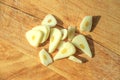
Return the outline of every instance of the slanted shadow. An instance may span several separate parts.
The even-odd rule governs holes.
[[[63,26],[63,21],[59,18],[57,16],[53,15],[56,19],[57,20],[57,24],[60,26]]]
[[[102,16],[93,16],[93,22],[91,31],[93,31],[97,25],[101,17]]]
[[[49,43],[49,37],[45,42],[40,44],[39,47],[42,47]]]
[[[74,55],[75,57],[81,60],[82,60],[83,63],[85,63],[89,61],[85,58],[80,56],[80,54],[84,54],[83,53],[80,49],[77,49],[76,53]]]
[[[90,49],[92,53],[92,57],[96,56],[95,55],[95,52],[94,43],[92,38],[91,35],[86,35],[86,38],[88,42]]]
[[[85,63],[89,61],[85,58],[80,56],[74,56],[77,58],[81,60],[82,60],[83,63]]]

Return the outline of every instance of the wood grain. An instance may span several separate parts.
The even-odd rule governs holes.
[[[92,59],[88,57],[80,51],[78,49],[77,53],[77,57],[86,61],[82,64],[78,64],[74,62],[70,61],[66,59],[56,61],[52,64],[47,67],[44,67],[39,61],[38,52],[43,48],[47,48],[48,46],[49,41],[46,42],[43,46],[44,47],[35,48],[30,46],[24,36],[25,32],[30,29],[34,26],[40,24],[41,21],[45,14],[46,15],[50,10],[49,11],[47,7],[46,11],[48,10],[48,12],[42,13],[43,12],[45,7],[40,8],[39,7],[38,5],[33,5],[39,8],[40,9],[39,14],[33,14],[32,11],[32,7],[30,12],[30,6],[31,8],[30,4],[35,4],[32,0],[27,4],[27,0],[23,4],[22,0],[11,2],[13,0],[4,0],[5,4],[1,3],[0,4],[0,55],[0,79],[7,80],[34,80],[32,79],[39,80],[44,80],[48,79],[55,80],[67,80],[65,79],[72,80],[119,80],[120,78],[119,73],[120,75],[120,56],[115,53],[119,53],[109,47],[106,46],[107,42],[106,44],[102,44],[100,41],[104,40],[101,37],[98,42],[96,38],[100,37],[101,34],[102,34],[99,30],[100,27],[99,24],[104,25],[100,22],[94,30],[90,34],[89,38],[87,38],[92,51],[94,53],[94,57]],[[61,18],[61,20],[65,21],[66,20],[65,25],[69,25],[66,23],[70,20],[63,19],[68,14],[59,13],[59,15],[56,15],[57,11],[53,13],[56,13],[55,15]],[[50,3],[59,3],[56,1],[52,1],[48,4],[46,0],[38,3],[36,1],[36,3],[37,4],[41,4],[42,7],[43,3],[43,2],[50,5]],[[118,48],[118,44],[114,43],[114,41],[113,41],[109,44],[113,46],[113,42]],[[75,5],[75,2],[70,1],[69,4],[71,3],[72,6],[73,2]],[[80,17],[82,20],[83,15],[79,15],[79,19]],[[99,33],[100,34],[96,33],[96,29],[98,29]],[[16,6],[15,7],[14,2],[18,2]],[[108,37],[103,38],[108,41]],[[82,14],[86,14],[84,11]],[[103,11],[103,15],[106,15]],[[107,32],[106,36],[109,36]],[[19,4],[23,5],[21,6],[21,8]],[[92,34],[97,34],[93,36]],[[59,7],[58,8],[54,8],[54,9],[58,9]],[[92,38],[93,39],[95,40],[93,42]],[[93,3],[95,4],[95,0]],[[52,5],[50,6],[54,6],[56,5]],[[24,7],[26,6],[26,10]],[[37,9],[35,12],[37,13]],[[111,21],[112,23],[112,19],[110,19]],[[84,4],[80,4],[83,5],[84,7]],[[40,11],[41,11],[41,14],[40,15]],[[103,20],[105,20],[104,17]],[[109,33],[110,34],[114,32]],[[117,32],[114,33],[117,34]],[[10,5],[5,5],[8,4]],[[75,7],[74,5],[73,8]]]
[[[41,21],[45,15],[49,13],[53,14],[59,18],[59,19],[63,21],[62,23],[60,20],[59,25],[60,25],[64,27],[71,25],[77,26],[79,29],[79,25],[83,17],[87,15],[98,16],[93,19],[95,19],[93,23],[94,27],[94,30],[90,33],[82,33],[86,35],[91,35],[95,41],[105,47],[114,52],[118,54],[120,54],[120,34],[120,26],[119,28],[120,22],[120,7],[119,9],[120,0],[115,0],[117,1],[112,0],[106,1],[98,0],[100,1],[92,0],[72,0],[52,0],[48,2],[48,0],[25,0],[27,1],[21,0],[0,0],[3,3],[18,9],[19,10],[34,17],[41,19],[39,20]]]
[[[60,78],[62,80],[66,80],[65,78],[61,76],[49,69],[41,65],[38,59],[30,57],[31,56],[26,55],[21,52],[17,50],[12,45],[7,42],[1,39],[0,40],[0,80],[14,80],[12,79],[17,80],[31,80],[29,79],[34,80],[32,79],[37,80],[47,80],[45,79],[53,80],[57,80],[55,79]]]

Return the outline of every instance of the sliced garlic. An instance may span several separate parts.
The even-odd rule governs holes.
[[[82,60],[79,59],[74,56],[69,56],[68,59],[78,63],[82,63]]]
[[[84,17],[84,18],[81,23],[80,25],[80,29],[81,33],[83,31],[90,31],[92,26],[92,16],[88,16]]]
[[[42,64],[46,66],[53,62],[53,61],[49,53],[44,49],[42,49],[39,53],[40,60]]]
[[[61,50],[59,49],[63,47],[63,45],[67,42],[63,41],[60,41],[57,48],[57,49]]]
[[[57,47],[61,39],[62,35],[61,31],[60,30],[56,28],[53,28],[51,29],[50,38],[49,51],[49,53],[52,53]]]
[[[63,35],[62,36],[62,40],[66,39],[68,34],[68,31],[66,29],[62,29],[61,31]]]
[[[35,47],[38,47],[40,43],[41,42],[43,37],[43,33],[41,31],[33,30],[29,30],[31,31],[27,31],[25,37],[26,35],[26,38],[31,45]]]
[[[78,35],[74,37],[72,41],[72,42],[75,46],[81,50],[90,57],[92,57],[92,54],[87,41],[85,37],[82,35]]]
[[[71,41],[75,35],[76,28],[71,26],[69,26],[68,29],[68,40]]]
[[[48,26],[42,25],[38,25],[40,26],[37,26],[31,29],[34,30],[39,30],[43,32],[43,36],[44,35],[42,40],[41,43],[45,42],[48,38],[50,33],[50,27]]]
[[[74,54],[75,54],[76,50],[76,48],[71,44],[73,43],[67,42],[63,44],[63,47],[61,47],[57,54],[54,56],[54,60],[62,59],[63,58],[68,57]]]
[[[52,27],[54,27],[57,23],[57,21],[53,15],[49,14],[46,16],[45,17],[41,23],[42,25],[46,25]]]

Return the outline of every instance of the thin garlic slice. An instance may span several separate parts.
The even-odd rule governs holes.
[[[26,38],[31,45],[35,47],[38,47],[40,43],[41,42],[43,37],[43,33],[41,31],[33,30],[29,30],[28,32],[27,30],[25,37],[26,35]]]
[[[80,25],[80,30],[81,32],[86,31],[90,32],[92,25],[92,16],[85,16],[82,21]]]
[[[41,43],[45,42],[48,38],[50,33],[50,27],[48,26],[42,25],[38,25],[40,26],[37,26],[31,29],[34,30],[38,30],[43,32],[43,36],[44,35],[42,40]]]
[[[74,37],[72,41],[72,42],[75,46],[81,50],[90,57],[92,57],[92,54],[87,41],[85,37],[86,36],[80,35],[78,35]]]
[[[60,41],[58,45],[57,49],[60,50],[60,48],[64,47],[62,46],[67,42],[63,41]]]
[[[69,26],[68,29],[68,40],[71,41],[75,35],[76,28],[71,26]]]
[[[74,56],[69,56],[68,59],[78,63],[82,63],[82,60],[79,59]]]
[[[75,54],[76,50],[76,47],[75,49],[74,45],[71,44],[73,43],[67,42],[63,44],[63,45],[58,52],[54,57],[54,60],[62,59],[63,58],[68,57],[74,54]]]
[[[49,53],[44,49],[42,49],[39,53],[40,60],[42,64],[46,66],[53,62],[53,61]]]
[[[55,52],[54,51],[57,47],[61,39],[62,35],[61,31],[60,30],[56,28],[53,28],[51,29],[50,38],[49,51],[49,53]]]
[[[45,17],[41,23],[42,25],[46,25],[52,27],[54,27],[57,23],[57,21],[53,15],[49,14],[45,16]]]
[[[62,29],[61,31],[63,35],[62,36],[62,40],[66,39],[68,34],[68,33],[67,29]]]

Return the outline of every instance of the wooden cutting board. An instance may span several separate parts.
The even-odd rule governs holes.
[[[0,0],[0,80],[120,80],[120,26],[120,0],[86,0]],[[49,40],[40,47],[38,48],[31,47],[25,38],[25,32],[29,30],[33,27],[40,24],[45,15],[49,14],[49,13],[54,15],[56,16],[58,21],[58,25],[57,26],[66,28],[70,25],[76,26],[78,30],[79,29],[79,25],[82,20],[84,16],[90,15],[94,16],[93,23],[93,27],[91,32],[87,33],[81,33],[87,36],[86,37],[89,43],[91,49],[94,56],[92,59],[87,56],[82,52],[78,50],[77,52],[78,54],[77,56],[85,62],[82,64],[80,64],[64,59],[56,61],[52,64],[47,67],[43,66],[40,62],[39,60],[38,53],[42,48],[47,48],[49,43]]]

